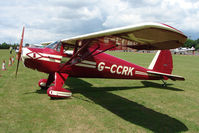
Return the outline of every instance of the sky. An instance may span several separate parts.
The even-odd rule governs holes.
[[[191,39],[199,39],[199,0],[127,0],[0,0],[0,43],[6,42],[9,43],[19,43],[22,30],[22,27],[25,26],[24,43],[37,44],[44,42],[60,40],[66,38],[75,36],[99,31],[114,28],[131,25],[148,22],[153,22],[164,23],[176,28],[181,31]]]

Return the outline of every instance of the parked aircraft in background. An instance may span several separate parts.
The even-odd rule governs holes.
[[[189,51],[193,51],[191,52],[195,51],[195,48],[194,47],[190,48],[184,47],[180,47],[172,50],[174,53],[175,54],[179,53],[180,54],[185,54]]]
[[[43,89],[47,89],[47,94],[52,98],[64,98],[69,97],[73,94],[68,90],[62,87],[67,77],[100,78],[127,79],[152,80],[162,80],[166,86],[164,81],[169,79],[174,80],[184,80],[183,76],[172,75],[173,65],[172,57],[171,52],[167,49],[171,49],[179,47],[183,45],[187,38],[182,32],[172,27],[165,24],[155,23],[146,23],[137,25],[113,29],[69,38],[58,41],[51,43],[49,42],[47,46],[43,48],[35,48],[27,47],[22,49],[23,40],[24,32],[24,27],[23,29],[18,56],[21,57],[25,66],[32,69],[49,74],[48,79],[41,79],[38,84]],[[142,50],[159,50],[152,61],[148,68],[145,68],[137,65],[118,58],[105,53],[105,51],[110,50],[122,50],[127,48]],[[17,73],[20,59],[19,57],[18,61],[16,73],[17,76]],[[49,85],[54,84],[53,87]]]

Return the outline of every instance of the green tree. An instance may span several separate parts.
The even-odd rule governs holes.
[[[0,49],[7,49],[11,46],[5,42],[0,45]]]
[[[184,45],[184,47],[190,47],[194,46],[194,48],[197,44],[196,40],[188,39],[187,40]],[[199,39],[198,38],[198,40],[199,40]]]
[[[199,49],[199,43],[198,43],[195,48],[196,50]]]

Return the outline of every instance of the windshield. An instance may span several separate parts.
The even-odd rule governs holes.
[[[57,51],[60,52],[61,44],[61,42],[59,41],[55,41],[57,42],[54,42],[46,46],[46,48],[49,48]]]

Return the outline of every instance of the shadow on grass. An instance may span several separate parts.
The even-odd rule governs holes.
[[[147,86],[137,87],[92,87],[92,84],[89,83],[83,80],[74,78],[69,78],[66,83],[72,90],[73,93],[80,93],[91,100],[95,103],[98,104],[113,113],[125,120],[137,125],[141,126],[154,132],[166,132],[173,133],[178,132],[187,131],[188,129],[185,124],[184,124],[178,120],[169,116],[165,114],[160,113],[135,102],[129,100],[120,96],[113,94],[108,91],[117,90],[134,89],[143,88]],[[144,82],[144,84],[156,86],[158,84],[153,84],[150,82]],[[169,88],[172,90],[178,91],[180,91],[173,88]]]
[[[113,113],[125,120],[137,125],[141,126],[154,132],[165,132],[174,133],[178,132],[187,131],[188,129],[185,124],[184,124],[178,120],[167,115],[158,112],[133,101],[131,101],[123,97],[114,94],[109,91],[112,91],[134,89],[139,89],[143,88],[152,87],[160,89],[165,89],[175,91],[183,91],[183,90],[172,87],[163,87],[159,84],[147,81],[141,81],[143,85],[144,86],[122,87],[92,87],[92,84],[89,83],[81,79],[75,78],[68,78],[65,83],[71,90],[74,94],[76,93],[80,93],[86,97],[91,100],[91,101],[80,98],[79,99],[97,104],[98,104]],[[37,90],[34,92],[29,92],[24,94],[36,93],[41,94],[46,94],[46,90]],[[172,84],[167,84],[168,86]],[[74,97],[77,98],[79,97]]]
[[[163,89],[175,91],[184,91],[184,90],[173,87],[168,87],[174,84],[168,84],[166,85],[168,86],[164,87],[160,84],[152,82],[146,81],[142,81],[140,82],[144,85],[143,86],[139,86],[125,87],[117,87],[119,86],[115,87],[92,87],[92,90],[91,87],[93,85],[83,80],[76,78],[68,78],[65,82],[66,85],[70,87],[68,88],[76,88],[73,91],[73,93],[81,93],[83,91],[81,87],[80,88],[80,84],[84,85],[86,84],[88,85],[85,85],[90,87],[86,90],[87,92],[94,91],[94,92],[98,91],[102,92],[103,91],[112,91],[134,89],[138,89],[151,87],[159,89]],[[34,93],[43,94],[47,94],[47,90],[43,89],[40,89],[33,92],[28,92],[23,94],[26,94]],[[78,82],[78,83],[76,82],[77,80]]]
[[[34,93],[41,94],[47,94],[47,90],[43,89],[41,89],[31,92],[27,92],[23,94],[30,94]]]

